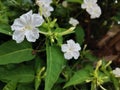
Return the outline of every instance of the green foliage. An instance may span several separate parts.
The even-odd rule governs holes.
[[[93,68],[90,66],[88,66],[76,72],[75,73],[70,79],[70,81],[69,81],[65,84],[64,88],[68,87],[72,85],[81,84],[85,83],[87,80],[91,80],[91,76],[90,73],[92,72]]]
[[[119,20],[120,22],[120,12],[118,12],[116,16],[113,17],[114,20],[118,22]]]
[[[34,73],[33,68],[27,65],[28,66],[22,65],[19,66],[18,64],[18,67],[13,68],[9,69],[2,67],[0,67],[0,73],[2,73],[0,76],[0,80],[4,81],[5,82],[15,81],[21,83],[28,83],[33,81],[34,79]]]
[[[24,61],[28,61],[33,59],[35,56],[36,55],[32,55],[32,50],[33,50],[30,44],[26,42],[24,42],[20,44],[18,44],[14,41],[9,41],[5,43],[0,46],[0,65],[12,63],[20,63]]]
[[[83,2],[83,0],[65,0],[69,2],[82,4]]]
[[[79,44],[80,42],[80,46],[84,41],[84,36],[85,38],[84,29],[83,31],[82,27],[77,27],[75,28],[76,40]]]
[[[85,58],[93,62],[97,61],[99,59],[91,53],[92,52],[85,50],[87,51],[85,51],[82,53],[84,57]]]
[[[7,85],[2,89],[5,90],[16,90],[16,88],[17,82],[15,81],[11,81],[7,83]]]
[[[25,40],[21,43],[19,44],[12,40],[12,36],[14,31],[11,30],[11,26],[17,18],[30,10],[34,13],[38,13],[38,10],[43,9],[37,5],[35,0],[0,0],[0,40],[1,38],[0,45],[0,90],[64,90],[110,90],[120,90],[120,85],[119,78],[116,78],[112,73],[112,68],[117,66],[110,61],[107,61],[98,57],[100,48],[96,47],[91,47],[94,43],[97,44],[103,35],[106,34],[109,29],[110,28],[115,25],[118,25],[118,21],[120,21],[120,1],[118,0],[118,3],[115,3],[115,0],[109,0],[97,1],[97,3],[100,7],[102,11],[102,15],[98,18],[94,19],[91,19],[89,13],[82,9],[81,6],[84,0],[52,0],[51,6],[55,9],[51,12],[51,16],[47,18],[43,16],[44,22],[39,28],[40,38],[35,41],[37,42],[31,43]],[[73,39],[77,43],[79,43],[81,47],[80,56],[77,60],[72,59],[70,60],[65,60],[64,56],[64,52],[61,51],[61,45],[69,39]],[[79,22],[78,26],[73,26],[69,23],[70,17],[76,18]],[[66,6],[63,5],[63,1],[67,1]],[[119,54],[119,52],[115,51],[114,54]]]
[[[0,24],[0,33],[2,33],[8,35],[12,35],[12,32],[10,26],[7,24]]]
[[[43,67],[44,64],[42,59],[40,57],[36,57],[35,60],[35,68],[36,72],[35,81],[35,90],[38,90],[42,80],[45,76],[44,70],[45,72],[45,67]],[[43,75],[43,73],[44,73],[44,74]]]
[[[17,86],[17,90],[34,90],[33,86],[30,84],[20,84]]]
[[[65,64],[65,60],[63,56],[58,47],[54,46],[47,46],[46,51],[47,49],[47,68],[46,72],[45,85],[45,90],[51,90],[51,89],[57,80]]]

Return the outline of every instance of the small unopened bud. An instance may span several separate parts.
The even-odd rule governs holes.
[[[72,27],[67,30],[59,34],[63,36],[64,35],[70,34],[74,32],[75,27]]]
[[[99,62],[98,60],[97,67],[100,67],[102,64],[102,60],[100,60]]]
[[[97,63],[95,71],[95,73],[96,75],[98,70],[102,64],[102,60],[99,60]]]
[[[54,19],[50,24],[49,26],[52,28],[55,26],[57,19]]]
[[[68,2],[67,1],[63,1],[62,4],[62,6],[66,8],[68,6]]]

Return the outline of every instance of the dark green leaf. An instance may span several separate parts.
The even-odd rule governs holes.
[[[30,84],[20,84],[17,86],[17,90],[34,90],[33,86]]]
[[[8,35],[12,35],[12,31],[9,25],[5,24],[0,24],[0,33],[2,33]]]
[[[7,69],[3,67],[0,67],[0,73],[3,73],[1,74],[0,75],[0,80],[3,80],[1,81],[6,82],[13,81],[13,80],[21,83],[25,83],[32,82],[34,79],[34,71],[32,67],[28,66],[21,65],[21,66],[16,67],[12,69]]]
[[[61,45],[63,42],[63,37],[61,36],[57,36],[56,38],[58,45]]]
[[[47,68],[46,72],[45,85],[45,90],[51,90],[51,89],[56,81],[57,81],[58,78],[60,73],[61,73],[62,70],[64,65],[65,65],[65,60],[63,56],[63,52],[62,54],[60,49],[58,48],[60,47],[53,46],[49,46],[45,49],[47,49]]]
[[[75,31],[76,37],[76,41],[81,44],[83,43],[85,34],[83,29],[80,27],[76,27]]]
[[[16,90],[16,88],[17,82],[15,81],[11,81],[8,83],[7,84],[3,89],[4,90]]]
[[[113,19],[118,22],[119,20],[120,22],[120,12],[118,12],[115,17],[114,15],[112,18]]]
[[[0,46],[0,65],[12,63],[20,63],[24,61],[28,61],[33,59],[33,58],[36,56],[32,55],[32,48],[30,43],[24,42],[20,44],[17,44],[17,43],[13,41],[9,41],[5,43]]]
[[[88,66],[80,70],[73,75],[73,77],[71,77],[70,81],[69,81],[65,84],[64,88],[68,87],[72,85],[82,84],[83,83],[87,80],[90,80],[91,78],[90,72],[91,73],[90,71],[92,70],[92,67],[90,66]]]
[[[91,61],[95,61],[99,59],[89,51],[86,51],[84,55],[85,57],[86,58],[90,60]]]

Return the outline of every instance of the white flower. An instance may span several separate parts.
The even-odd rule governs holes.
[[[48,6],[43,6],[42,8],[41,6],[42,10],[41,14],[45,17],[49,17],[51,15],[51,11],[55,10],[52,8],[54,7]]]
[[[24,39],[26,36],[26,38],[29,42],[33,42],[37,41],[35,40],[39,38],[39,29],[36,27],[39,27],[44,21],[44,19],[38,14],[32,14],[32,10],[28,12],[27,13],[20,16],[20,18],[15,19],[15,20],[12,26],[11,27],[11,28],[14,32],[12,37],[14,41],[15,39],[17,43],[21,43]]]
[[[50,5],[52,2],[52,0],[37,0],[36,3],[40,8],[40,14],[44,16],[45,17],[49,17],[50,16],[52,11],[54,10],[53,7],[50,6]]]
[[[97,0],[84,0],[84,1],[81,6],[83,9],[87,9],[88,8],[93,7],[93,5],[97,3]]]
[[[90,17],[91,19],[98,18],[99,18],[101,14],[101,10],[99,6],[98,6],[96,3],[95,8],[91,8],[91,11],[90,9],[89,13],[91,16]]]
[[[98,0],[84,0],[83,4],[81,6],[82,9],[86,9],[86,11],[90,14],[92,19],[95,18],[96,18],[100,17],[101,13],[101,8],[98,6],[97,1]]]
[[[71,17],[69,21],[69,24],[73,25],[74,27],[79,24],[79,21],[78,20]]]
[[[65,59],[69,59],[67,60],[74,58],[74,59],[78,59],[78,58],[80,55],[79,50],[80,52],[81,48],[79,44],[74,42],[71,38],[70,40],[67,41],[67,44],[63,44],[61,47],[62,52],[64,52],[64,55]]]
[[[89,8],[93,7],[93,5],[97,3],[97,0],[84,0],[83,5],[82,3],[81,8],[85,9],[89,9]]]
[[[116,77],[120,77],[120,68],[116,67],[118,68],[114,68],[116,69],[112,71],[115,76]]]
[[[52,0],[36,0],[36,4],[39,6],[49,5],[48,6],[52,3]]]

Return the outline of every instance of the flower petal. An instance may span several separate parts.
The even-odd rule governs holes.
[[[12,26],[11,25],[11,29],[14,31],[15,30],[22,30],[24,27],[24,22],[23,24],[19,18],[15,19],[15,20]]]
[[[24,39],[25,35],[24,37],[24,31],[14,31],[12,38],[14,41],[15,39],[17,43],[21,43]]]
[[[89,12],[91,16],[91,18],[96,18],[100,17],[101,13],[101,10],[99,6],[96,6],[95,8],[90,11],[92,12]]]
[[[33,14],[32,17],[32,25],[37,27],[41,25],[42,25],[42,24],[44,21],[43,17],[38,14]]]
[[[53,9],[54,8],[50,6],[50,5],[46,5],[42,7],[42,15],[45,17],[49,17],[51,15],[51,11],[55,10]]]
[[[77,51],[73,52],[72,53],[72,54],[74,58],[74,59],[78,59],[78,58],[80,55],[81,54]]]
[[[64,55],[65,59],[69,60],[72,59],[72,56],[70,52],[66,52],[68,53],[64,53]]]
[[[62,52],[66,52],[70,49],[69,48],[67,44],[63,44],[61,47]]]
[[[77,43],[73,46],[75,47],[75,51],[77,51],[81,50],[80,44],[78,43]]]
[[[71,39],[67,41],[67,42],[69,49],[70,49],[74,50],[75,46],[75,42]]]
[[[67,44],[74,45],[76,43],[71,39],[69,40],[67,40]]]
[[[97,3],[97,0],[92,0],[93,3]]]
[[[30,10],[30,11],[26,13],[21,16],[20,15],[20,20],[21,20],[23,24],[24,22],[24,25],[27,25],[31,23],[32,17],[32,10]]]
[[[116,67],[118,68],[114,68],[116,69],[112,71],[115,76],[116,77],[120,77],[120,68]]]
[[[34,30],[26,30],[25,33],[26,39],[30,42],[35,42],[37,38],[38,40],[39,36],[39,30],[36,28],[32,29]]]
[[[81,8],[84,9],[87,7],[85,3],[83,3],[82,5],[81,3]]]

